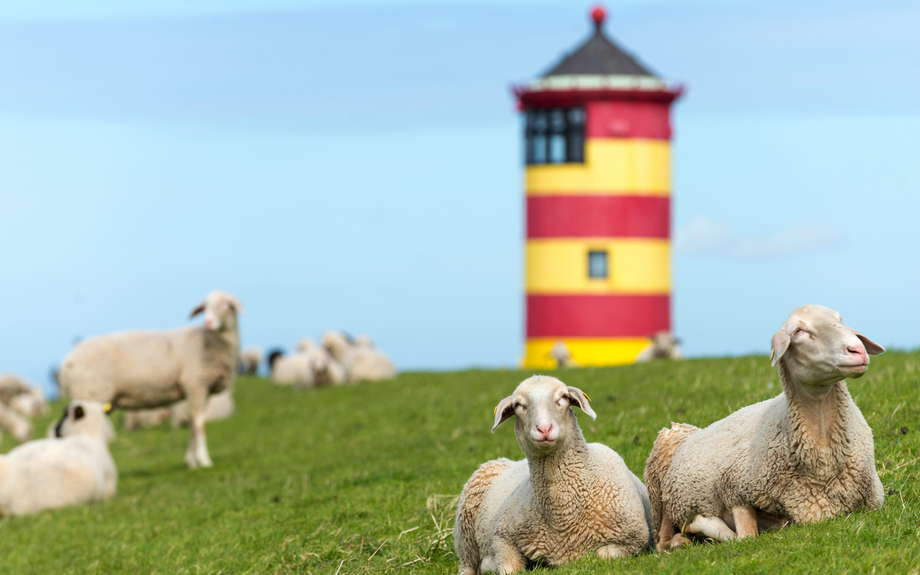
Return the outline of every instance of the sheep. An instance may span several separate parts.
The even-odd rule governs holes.
[[[683,359],[683,355],[679,346],[680,340],[673,335],[670,331],[662,330],[653,335],[650,339],[650,343],[638,354],[634,361],[637,363],[642,363],[659,359],[666,359],[679,360]]]
[[[325,347],[317,346],[310,338],[304,338],[298,344],[298,350],[310,356],[314,375],[314,385],[318,386],[331,385],[340,385],[347,382],[348,376],[343,365],[333,357]],[[374,346],[368,337],[362,335],[365,339],[359,345],[356,340],[356,345]]]
[[[586,443],[571,406],[580,407],[592,420],[597,417],[583,392],[552,377],[536,375],[522,382],[513,393],[497,404],[492,431],[512,416],[516,418],[514,432],[527,459],[515,462],[502,458],[484,463],[465,484],[459,500],[454,532],[455,548],[460,561],[460,574],[467,575],[488,572],[515,573],[537,562],[557,566],[592,552],[605,559],[632,555],[649,548],[653,544],[648,496],[644,485],[627,467],[621,457],[607,446],[597,443]]]
[[[240,373],[248,375],[257,375],[261,357],[261,350],[255,346],[250,346],[240,352]]]
[[[293,385],[300,388],[307,387],[312,387],[314,383],[314,374],[311,357],[307,354],[300,352],[291,354],[275,356],[272,363],[271,376],[272,381],[277,385]]]
[[[44,392],[38,388],[33,388],[27,392],[19,394],[13,397],[9,403],[10,407],[19,413],[30,418],[45,416],[48,412],[48,404]]]
[[[383,352],[369,344],[369,337],[359,346],[343,332],[328,331],[323,335],[322,342],[323,346],[335,360],[342,364],[349,382],[370,381],[389,379],[395,377],[397,373],[392,363]]]
[[[822,306],[810,305],[795,309],[772,339],[772,365],[777,367],[784,391],[774,398],[741,409],[703,429],[679,423],[659,433],[647,462],[645,476],[650,496],[658,550],[667,550],[691,543],[686,535],[705,536],[719,541],[758,535],[758,530],[779,527],[790,522],[804,524],[830,519],[864,506],[874,510],[883,504],[884,492],[875,468],[873,434],[847,390],[845,378],[858,378],[866,372],[870,356],[882,353],[885,349],[845,325],[838,312]]]
[[[572,359],[570,350],[564,341],[559,340],[555,342],[548,354],[548,357],[556,362],[558,368],[577,367],[581,365],[576,361]]]
[[[239,352],[238,314],[244,310],[238,299],[217,289],[208,294],[203,302],[192,311],[191,318],[203,312],[205,325],[166,331],[120,332],[84,340],[64,358],[59,376],[62,394],[71,398],[109,402],[116,408],[135,409],[165,406],[183,399],[188,400],[192,418],[189,443],[185,458],[188,468],[213,466],[206,443],[204,410],[207,398],[230,387],[236,376]]]
[[[145,428],[156,427],[171,417],[173,405],[154,408],[133,410],[126,413],[124,419],[124,426],[127,431],[134,431],[138,429]]]
[[[62,418],[55,428],[56,437],[30,441],[19,446],[0,458],[0,515],[20,515],[38,512],[44,509],[80,504],[109,499],[115,495],[117,483],[117,470],[106,442],[108,407],[97,402],[76,401],[66,407]]]
[[[206,405],[204,413],[205,421],[210,422],[223,420],[229,418],[235,412],[235,406],[233,398],[233,389],[231,388],[219,393],[209,396]],[[180,427],[191,425],[191,416],[188,401],[181,401],[174,404],[169,408],[171,420],[171,426],[174,430]]]
[[[10,405],[12,398],[22,394],[28,393],[34,389],[26,380],[16,375],[10,374],[5,374],[0,377],[0,403]]]
[[[21,443],[29,440],[32,434],[32,425],[29,419],[25,417],[12,408],[3,403],[0,403],[0,427],[7,430]]]

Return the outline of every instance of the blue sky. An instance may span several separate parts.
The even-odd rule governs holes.
[[[334,327],[371,334],[403,369],[514,365],[522,349],[523,205],[520,126],[509,87],[544,72],[589,34],[588,2],[179,1],[171,2],[8,2],[0,4],[0,182],[4,231],[0,236],[0,371],[15,371],[43,383],[77,337],[128,328],[178,327],[206,292],[218,286],[239,296],[248,308],[241,320],[244,344],[291,347],[298,338]],[[920,162],[916,161],[920,123],[920,7],[914,2],[742,2],[659,0],[609,3],[608,33],[664,77],[687,85],[687,95],[674,107],[674,327],[691,356],[768,352],[770,337],[797,304],[820,303],[837,308],[850,324],[885,346],[919,346],[916,249],[920,242]]]

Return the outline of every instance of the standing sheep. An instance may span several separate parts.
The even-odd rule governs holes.
[[[239,353],[239,340],[237,314],[243,311],[241,303],[232,295],[216,290],[207,295],[204,301],[192,311],[191,317],[204,313],[204,325],[165,331],[122,332],[86,339],[78,345],[64,358],[59,376],[62,394],[73,398],[109,402],[116,408],[135,409],[165,406],[186,398],[191,414],[190,439],[185,459],[190,468],[212,466],[206,442],[204,409],[208,396],[229,388],[235,379]]]
[[[673,335],[670,331],[663,330],[656,333],[651,339],[649,345],[642,350],[635,359],[635,363],[642,363],[654,360],[664,359],[679,360],[683,359],[683,355],[679,346],[680,340]]]
[[[493,432],[505,420],[515,416],[515,435],[527,459],[515,463],[503,458],[484,463],[465,485],[459,500],[454,532],[455,548],[460,561],[460,574],[467,575],[489,572],[515,573],[539,560],[555,567],[594,551],[604,559],[636,554],[652,546],[651,518],[647,493],[643,484],[627,467],[620,456],[608,447],[598,443],[586,444],[571,406],[578,406],[593,420],[596,416],[583,392],[552,377],[534,376],[521,383],[512,395],[502,400],[496,408]]]
[[[249,346],[241,351],[240,356],[240,373],[247,375],[257,375],[259,366],[261,359],[261,350],[255,346]]]
[[[78,401],[68,405],[61,420],[55,428],[56,437],[29,441],[0,457],[0,515],[20,515],[34,513],[44,509],[87,503],[111,498],[116,493],[117,471],[107,445],[107,428],[106,407],[96,402]]]
[[[703,429],[681,423],[659,432],[645,469],[659,551],[689,544],[688,533],[721,540],[758,535],[758,530],[790,523],[811,523],[836,517],[864,506],[878,510],[885,495],[875,467],[873,434],[848,391],[844,379],[861,377],[867,370],[870,355],[881,354],[885,349],[845,325],[837,311],[813,304],[795,309],[773,338],[773,366],[777,366],[784,391],[777,397],[743,408]]]
[[[397,374],[395,367],[386,355],[374,346],[369,338],[362,338],[361,345],[356,345],[354,341],[343,333],[336,331],[328,331],[323,335],[322,342],[323,346],[337,362],[341,363],[347,375],[347,381],[352,382],[384,380],[394,378]]]

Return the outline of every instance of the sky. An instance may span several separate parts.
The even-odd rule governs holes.
[[[32,0],[0,3],[0,296],[0,368],[49,386],[49,374],[78,338],[128,328],[162,329],[191,324],[188,314],[212,288],[237,294],[247,309],[240,322],[243,344],[291,349],[297,340],[333,328],[371,335],[403,370],[515,366],[523,344],[523,202],[522,129],[510,88],[542,74],[588,37],[590,2],[528,1],[170,0],[141,2]],[[906,0],[729,2],[718,0],[627,0],[608,4],[607,32],[659,75],[686,88],[673,113],[673,327],[691,357],[769,352],[769,340],[795,306],[816,302],[839,310],[847,323],[886,347],[920,347],[917,248],[920,244],[920,163],[917,158],[920,117],[920,5]]]

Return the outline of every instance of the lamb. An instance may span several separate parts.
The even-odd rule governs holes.
[[[875,467],[873,433],[847,391],[845,378],[858,378],[866,372],[870,356],[882,353],[885,349],[845,325],[838,312],[822,306],[810,305],[795,309],[772,340],[772,365],[777,367],[784,391],[779,396],[741,409],[703,429],[677,423],[659,433],[645,469],[659,551],[687,545],[691,534],[721,541],[757,535],[759,530],[781,526],[787,523],[812,523],[837,517],[864,506],[873,510],[883,505],[884,492]]]
[[[55,428],[57,437],[30,441],[19,446],[0,458],[0,515],[20,515],[38,512],[44,509],[80,504],[108,499],[116,495],[117,471],[107,445],[107,407],[97,402],[79,401],[67,405],[63,417]]]
[[[583,392],[552,377],[533,376],[520,384],[512,395],[502,400],[496,408],[493,431],[508,418],[515,417],[515,435],[527,459],[515,462],[502,458],[484,463],[466,483],[459,500],[454,532],[455,548],[460,561],[460,575],[472,575],[486,572],[515,573],[539,561],[555,567],[594,551],[604,559],[632,555],[649,548],[653,544],[648,496],[644,485],[627,467],[621,457],[608,447],[598,443],[586,444],[571,406],[578,406],[593,420],[597,417]]]
[[[240,352],[240,373],[248,375],[257,375],[259,366],[261,359],[261,351],[258,347],[250,346]]]
[[[558,368],[577,367],[581,365],[576,361],[572,359],[570,350],[564,341],[559,340],[555,342],[548,354],[549,357],[556,362]]]
[[[192,415],[190,439],[184,462],[191,468],[213,466],[206,444],[204,411],[207,398],[230,387],[236,376],[239,352],[239,340],[237,314],[243,311],[240,301],[230,294],[217,290],[208,294],[202,303],[192,311],[191,318],[203,312],[205,325],[166,331],[120,332],[84,340],[64,358],[59,376],[62,394],[71,398],[109,402],[116,408],[135,409],[165,406],[186,398]]]
[[[368,338],[359,346],[342,332],[328,331],[322,337],[322,344],[335,360],[342,364],[346,373],[348,382],[373,381],[394,378],[397,373],[395,368],[387,356],[373,345]]]
[[[680,340],[673,335],[670,331],[662,330],[651,337],[651,342],[638,355],[635,360],[637,364],[659,359],[666,359],[679,360],[683,359],[683,355],[679,346]]]

